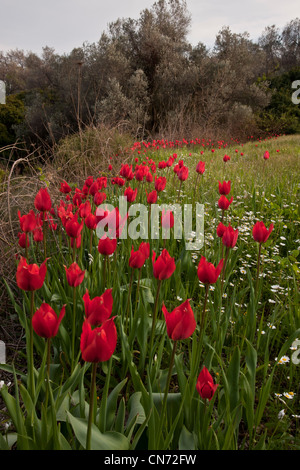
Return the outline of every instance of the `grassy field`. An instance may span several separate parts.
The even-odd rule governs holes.
[[[166,188],[158,193],[157,204],[167,204],[171,210],[177,205],[193,204],[193,227],[195,227],[195,202],[204,204],[204,244],[200,250],[188,250],[184,239],[176,239],[171,229],[170,239],[146,239],[118,238],[116,250],[108,257],[99,252],[97,234],[83,223],[80,240],[73,245],[57,209],[61,200],[72,203],[72,215],[78,209],[74,204],[75,187],[80,188],[81,202],[90,201],[93,214],[97,210],[91,194],[84,194],[88,175],[94,183],[100,176],[109,178],[106,187],[98,184],[98,191],[106,194],[106,203],[117,207],[126,187],[137,188],[136,202],[149,209],[147,194],[154,189],[154,182],[138,181],[135,177],[121,186],[111,183],[110,178],[120,176],[121,163],[119,157],[110,158],[112,169],[100,167],[93,175],[78,174],[77,180],[61,174],[52,180],[48,175],[56,170],[48,165],[37,190],[47,182],[53,210],[53,224],[43,223],[45,244],[35,242],[31,232],[28,251],[18,246],[19,254],[40,266],[47,257],[47,273],[42,286],[33,291],[21,290],[14,279],[4,278],[10,304],[20,325],[25,349],[13,353],[14,361],[1,366],[4,379],[0,392],[2,396],[0,448],[28,449],[193,450],[300,450],[299,422],[300,418],[299,393],[300,366],[299,253],[300,248],[299,181],[300,136],[280,136],[260,140],[250,139],[248,143],[197,140],[174,142],[158,141],[134,146],[126,154],[126,163],[133,164],[156,165],[156,176],[166,177]],[[82,330],[87,313],[83,297],[87,289],[91,299],[101,295],[111,288],[113,304],[109,315],[116,327],[117,343],[107,360],[84,361]],[[65,304],[65,314],[56,333],[50,340],[32,331],[31,317],[44,301],[58,314]],[[170,313],[188,301],[197,325],[188,337],[171,338],[166,326],[164,307]],[[226,263],[216,282],[205,284],[198,278],[197,271],[202,255],[216,267],[222,258]],[[158,256],[165,248],[177,267],[167,278],[157,279],[153,269],[152,251]],[[133,269],[129,264],[132,246],[136,252],[142,240],[150,243],[150,255],[139,268]],[[216,232],[221,221],[239,232],[234,247],[226,249]],[[258,220],[275,227],[266,242],[260,245],[253,239],[252,228]],[[74,262],[85,272],[83,281],[75,288],[68,283],[65,269]],[[219,182],[232,182],[227,199],[234,198],[226,211],[219,208]],[[208,396],[196,386],[203,366],[209,371]],[[180,160],[188,170],[188,178],[181,182],[173,169]],[[71,186],[70,201],[58,188],[63,179]],[[205,172],[199,176],[195,167],[199,161],[205,162]],[[169,157],[174,157],[171,167],[159,168],[159,162],[168,161]],[[185,330],[181,309],[174,322],[179,321],[181,330]],[[28,210],[39,212],[34,204],[35,192]],[[17,206],[12,209],[17,224]],[[135,217],[131,215],[127,222],[134,223]],[[230,160],[223,162],[224,155],[230,156]],[[264,160],[266,150],[271,157]],[[12,380],[7,385],[8,373]]]

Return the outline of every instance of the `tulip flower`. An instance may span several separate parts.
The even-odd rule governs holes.
[[[132,245],[131,254],[129,260],[129,266],[132,268],[137,269],[141,268],[144,264],[146,259],[144,251],[139,249],[136,251],[135,252]]]
[[[160,280],[168,279],[173,273],[175,271],[176,267],[174,257],[173,259],[165,248],[160,255],[155,262],[156,256],[156,254],[153,250],[152,260],[154,277]]]
[[[58,317],[56,313],[51,306],[44,302],[43,302],[41,306],[34,314],[32,318],[32,322],[33,328],[37,335],[44,338],[51,338],[57,335],[60,324],[65,314],[65,306],[63,306]]]
[[[76,215],[66,222],[65,227],[66,232],[69,237],[72,238],[77,238],[80,234],[83,228],[84,222],[83,218],[82,220],[79,224],[78,219],[78,213],[76,213]]]
[[[203,368],[200,373],[197,380],[196,388],[201,398],[211,400],[213,397],[215,393],[218,386],[218,384],[214,384],[213,378],[206,367],[203,367]]]
[[[226,228],[226,227],[221,221],[218,225],[216,232],[218,237],[221,238],[222,238],[223,235]]]
[[[91,300],[88,289],[87,288],[83,298],[85,309],[85,316],[89,323],[93,326],[98,326],[108,319],[112,313],[113,301],[112,293],[112,289],[108,289],[100,296],[95,297]]]
[[[222,195],[228,195],[230,193],[231,187],[231,181],[226,182],[224,180],[222,184],[219,180],[219,194]]]
[[[266,228],[264,223],[261,221],[257,221],[253,227],[252,232],[253,237],[255,241],[259,243],[259,247],[257,263],[256,284],[256,292],[258,289],[258,285],[260,269],[260,261],[262,244],[266,242],[268,239],[272,231],[273,231],[274,225],[273,223],[270,224],[269,229]]]
[[[62,181],[64,182],[61,182],[60,187],[60,192],[65,193],[63,194],[67,194],[71,192],[72,190],[71,188],[66,181]]]
[[[115,350],[117,342],[117,333],[114,321],[115,316],[106,320],[105,320],[100,327],[92,328],[89,321],[85,320],[82,327],[82,331],[80,341],[80,347],[83,360],[87,362],[95,363],[107,361],[111,357]]]
[[[82,218],[86,218],[91,212],[91,204],[89,200],[85,201],[87,202],[80,204],[78,212],[80,217]]]
[[[146,190],[147,198],[147,203],[150,204],[155,204],[157,201],[157,196],[158,198],[157,192],[158,191],[154,190],[152,191],[148,194]]]
[[[106,193],[98,191],[97,191],[94,196],[93,200],[95,205],[98,206],[102,204],[106,199]]]
[[[252,230],[252,234],[255,241],[259,243],[265,243],[268,239],[274,227],[274,224],[270,224],[270,225],[269,229],[266,228],[264,222],[260,221],[261,222],[256,222]]]
[[[18,211],[18,215],[20,224],[20,229],[21,227],[22,232],[27,232],[25,233],[32,232],[36,228],[37,224],[37,220],[35,214],[33,210],[32,209],[29,213],[22,216],[21,215],[20,211]]]
[[[218,204],[219,208],[223,210],[221,211],[227,210],[233,201],[233,197],[229,200],[223,195],[222,194],[218,202]]]
[[[86,450],[91,450],[91,432],[93,423],[96,382],[96,369],[98,363],[108,361],[112,356],[116,347],[117,341],[117,332],[113,316],[113,318],[106,320],[100,327],[92,328],[88,320],[85,320],[82,327],[82,331],[80,341],[80,347],[83,360],[92,363],[92,373],[90,391],[90,397],[89,410],[88,425],[86,437]]]
[[[225,163],[230,160],[230,156],[226,155],[224,155],[223,160]]]
[[[52,205],[50,196],[47,188],[41,188],[38,192],[35,198],[34,204],[37,210],[41,212],[45,212],[50,210]]]
[[[139,250],[143,252],[145,256],[145,259],[148,259],[150,255],[150,243],[148,242],[141,242],[140,247],[139,245]]]
[[[24,257],[21,257],[20,261],[17,268],[16,278],[18,287],[25,291],[34,291],[40,289],[43,285],[45,278],[47,270],[46,264],[47,258],[39,268],[37,264],[31,264],[29,265]]]
[[[166,186],[166,177],[155,177],[155,190],[158,192],[160,192],[164,190]]]
[[[270,158],[270,156],[269,151],[265,151],[263,158],[266,160]]]
[[[193,311],[190,305],[189,299],[177,307],[171,312],[168,312],[164,304],[163,303],[162,309],[165,319],[166,323],[167,331],[169,338],[175,341],[179,340],[186,339],[192,335],[195,330],[196,326],[196,322]]]
[[[197,271],[197,273],[199,281],[205,284],[212,284],[216,283],[221,272],[223,267],[223,258],[219,263],[216,268],[212,263],[208,262],[204,256],[202,256],[199,263]]]
[[[131,203],[135,201],[137,193],[137,189],[136,187],[134,191],[131,187],[127,187],[125,191],[124,192],[124,196],[128,197],[127,198],[127,201]]]
[[[114,253],[116,249],[117,245],[117,239],[115,238],[110,238],[105,234],[99,241],[98,245],[98,249],[99,253],[105,256],[108,256]]]
[[[236,244],[239,232],[238,229],[234,230],[230,225],[227,228],[226,226],[222,237],[222,244],[228,248],[233,248]]]
[[[81,270],[77,263],[73,262],[68,269],[66,266],[64,266],[66,274],[68,284],[73,287],[76,287],[82,283],[85,275],[85,270]]]
[[[187,180],[189,172],[188,167],[184,166],[178,171],[178,173],[177,174],[180,181],[184,181]]]
[[[163,209],[161,217],[161,223],[163,228],[165,229],[169,229],[173,227],[174,225],[174,216],[172,211],[170,210],[166,211]]]
[[[18,237],[19,239],[18,243],[21,248],[25,248],[26,249],[28,248],[30,244],[28,236],[28,234],[24,232],[22,233],[18,233]],[[27,256],[26,257],[27,259]]]
[[[197,173],[203,175],[205,171],[205,162],[199,161],[198,165],[197,163],[196,171]]]

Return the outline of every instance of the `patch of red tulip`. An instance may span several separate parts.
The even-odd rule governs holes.
[[[85,275],[85,270],[81,270],[81,269],[76,262],[74,262],[68,267],[64,266],[66,274],[67,281],[70,286],[75,287],[76,287],[82,283]]]
[[[113,354],[115,350],[117,342],[117,332],[113,317],[103,322],[101,326],[92,329],[90,322],[86,319],[83,323],[80,341],[80,347],[83,360],[87,362],[95,363],[108,361]]]
[[[156,258],[156,254],[153,250],[152,261],[153,269],[153,273],[154,277],[160,280],[168,279],[173,273],[175,271],[176,267],[174,258],[172,258],[166,249],[163,249],[162,253]]]
[[[112,289],[106,289],[104,293],[100,296],[97,296],[92,299],[90,297],[88,289],[87,288],[83,298],[85,310],[85,316],[88,322],[93,326],[97,326],[101,325],[104,321],[108,320],[111,315],[113,306],[113,302]]]
[[[262,221],[258,221],[253,227],[252,232],[253,237],[256,242],[261,243],[265,243],[268,239],[274,227],[274,224],[270,223],[269,229],[266,228],[264,223]]]
[[[199,281],[205,284],[212,284],[216,283],[221,272],[223,267],[223,260],[222,258],[216,267],[212,264],[213,263],[208,262],[204,256],[202,256],[198,265],[197,273]]]
[[[204,366],[199,375],[197,381],[196,387],[197,391],[201,397],[201,398],[211,400],[213,397],[217,389],[218,385],[214,383],[213,379],[207,368]]]
[[[25,291],[34,291],[39,289],[43,286],[47,271],[46,262],[47,264],[47,259],[42,263],[40,267],[36,264],[28,264],[26,259],[22,256],[17,267],[16,278],[17,284],[19,288]]]
[[[164,304],[162,306],[162,310],[165,318],[168,337],[175,341],[186,339],[190,337],[194,333],[196,326],[196,322],[194,314],[192,309],[190,305],[190,301],[189,299],[174,309],[172,312],[168,312]]]
[[[43,302],[39,309],[35,312],[32,318],[32,324],[33,328],[37,335],[44,338],[51,338],[57,335],[60,324],[65,314],[65,306],[63,306],[58,317],[56,313],[49,304]]]

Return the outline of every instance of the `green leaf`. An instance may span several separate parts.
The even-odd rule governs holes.
[[[96,425],[92,424],[91,441],[91,450],[128,450],[130,446],[128,439],[123,435],[117,432],[112,431],[104,433],[100,432]],[[68,418],[76,437],[84,449],[86,446],[86,439],[88,423],[87,420],[80,418],[75,418],[71,413],[67,411]]]
[[[181,431],[179,439],[179,450],[195,450],[196,448],[195,438],[193,433],[192,433],[183,425],[182,431]]]

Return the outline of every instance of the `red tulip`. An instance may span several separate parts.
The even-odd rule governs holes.
[[[166,249],[163,249],[163,250],[160,256],[159,255],[157,259],[155,262],[156,254],[153,250],[152,260],[154,277],[160,280],[168,279],[173,273],[175,271],[176,267],[174,258],[171,257]]]
[[[130,267],[135,269],[139,269],[144,265],[145,261],[145,253],[141,250],[134,251],[133,247],[132,245],[131,255],[129,259],[129,265]]]
[[[92,299],[90,299],[88,289],[86,289],[86,293],[84,294],[83,299],[85,307],[85,316],[89,323],[93,326],[98,326],[108,319],[112,313],[113,301],[112,293],[112,289],[108,289],[100,296],[95,297]]]
[[[231,187],[231,181],[226,182],[224,180],[222,184],[219,180],[219,194],[222,195],[228,195],[230,193]]]
[[[167,332],[168,336],[175,341],[185,339],[191,336],[195,330],[196,326],[196,323],[193,311],[190,305],[189,300],[187,300],[177,307],[171,312],[168,312],[164,304],[163,303],[162,309],[166,322]]]
[[[184,181],[187,180],[189,171],[188,168],[189,167],[183,166],[178,172],[177,174],[180,181]]]
[[[80,268],[76,262],[73,262],[68,269],[65,265],[64,267],[66,272],[67,281],[70,286],[75,287],[76,287],[82,283],[85,275],[85,269],[84,271],[80,269]]]
[[[161,219],[162,226],[164,229],[168,229],[173,227],[174,225],[174,216],[172,211],[171,210],[165,211],[163,208]]]
[[[82,218],[86,218],[91,212],[91,204],[89,200],[85,201],[87,202],[81,204],[79,207],[79,216]]]
[[[218,237],[221,238],[222,238],[223,235],[226,228],[226,227],[221,221],[218,225],[216,232]]]
[[[216,283],[219,276],[222,270],[223,266],[223,258],[219,263],[216,268],[212,263],[208,262],[204,256],[202,256],[199,263],[197,271],[197,274],[200,281],[201,282],[205,284],[212,284]]]
[[[256,223],[253,228],[252,232],[254,240],[259,243],[265,243],[268,239],[272,231],[273,231],[274,226],[273,222],[272,225],[271,223],[269,229],[267,229],[262,221],[260,222],[256,222]]]
[[[83,228],[84,221],[83,218],[80,224],[78,221],[78,213],[76,213],[76,215],[66,222],[65,226],[65,230],[66,230],[68,236],[72,238],[78,238]]]
[[[166,177],[156,177],[155,180],[155,190],[159,192],[163,191],[165,189],[166,185]]]
[[[97,216],[92,213],[90,213],[85,219],[85,224],[89,230],[95,230],[97,226]]]
[[[47,188],[41,188],[38,192],[35,198],[34,204],[37,210],[41,212],[45,212],[50,210],[52,205],[50,196]]]
[[[71,188],[66,181],[62,181],[64,182],[61,182],[60,188],[60,192],[65,193],[63,194],[67,194],[73,190]]]
[[[45,278],[47,270],[46,266],[47,258],[40,267],[36,264],[29,265],[24,257],[21,257],[20,261],[17,268],[16,278],[18,287],[23,290],[28,291],[34,291],[40,289],[43,285]]]
[[[223,160],[225,163],[230,160],[230,156],[226,155],[223,157]]]
[[[198,163],[196,168],[196,172],[200,174],[204,174],[205,170],[205,162],[199,161],[199,163]]]
[[[223,245],[229,248],[233,248],[236,244],[239,232],[238,229],[234,230],[230,225],[227,228],[226,226],[224,233],[222,237],[222,241]]]
[[[267,159],[269,159],[270,155],[268,151],[265,151],[263,158],[266,160]]]
[[[106,197],[106,193],[102,192],[99,192],[99,191],[95,193],[94,197],[93,201],[94,200],[95,205],[99,206],[100,205],[105,201],[107,196]]]
[[[86,319],[83,324],[80,342],[80,347],[83,360],[87,362],[104,362],[110,359],[115,350],[117,342],[117,331],[114,322],[114,317],[107,320],[99,327],[92,329],[91,325]]]
[[[152,191],[148,194],[146,190],[147,197],[147,200],[148,204],[155,204],[157,201],[157,192],[158,191],[154,190]]]
[[[65,314],[65,306],[63,306],[58,317],[55,312],[48,303],[43,302],[41,306],[34,314],[32,318],[32,325],[35,332],[41,337],[46,338],[50,338],[56,336],[58,332],[59,326]]]
[[[33,233],[33,237],[35,242],[42,242],[43,240],[43,232],[41,228],[39,227],[35,229]]]
[[[103,236],[99,241],[98,246],[98,250],[100,254],[105,255],[110,255],[114,253],[116,249],[117,245],[117,239],[115,238],[110,239],[107,235],[103,235]]]
[[[129,187],[128,186],[124,192],[124,196],[128,197],[127,198],[127,201],[130,202],[130,203],[135,201],[137,193],[137,187],[134,191],[132,188]]]
[[[141,242],[140,246],[139,247],[139,251],[142,251],[144,253],[145,259],[148,259],[150,255],[150,243],[148,242]]]
[[[227,210],[231,204],[233,200],[233,197],[231,197],[230,201],[223,195],[222,195],[219,200],[218,203],[219,208],[223,210]]]
[[[197,380],[196,388],[201,398],[211,400],[213,397],[216,390],[218,386],[218,384],[214,384],[213,378],[206,367],[203,367],[203,368],[200,373]]]
[[[18,237],[19,239],[18,243],[21,248],[25,248],[30,246],[29,238],[27,233],[23,232],[24,233],[18,233]]]
[[[29,213],[22,216],[21,215],[20,211],[18,211],[18,215],[20,224],[20,227],[23,232],[31,232],[36,228],[37,224],[37,220],[35,214],[33,210],[32,209]]]

